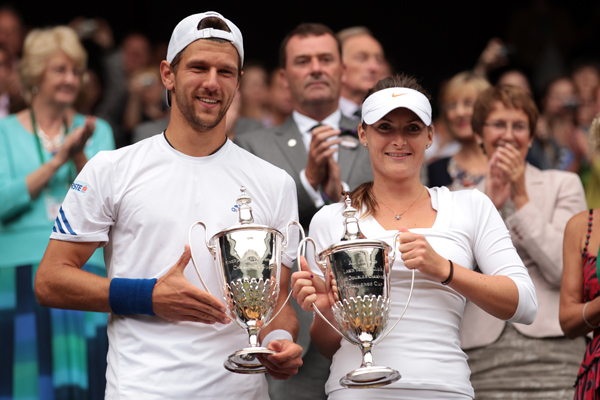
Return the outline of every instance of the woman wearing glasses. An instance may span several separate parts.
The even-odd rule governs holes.
[[[514,246],[527,268],[536,288],[538,303],[538,313],[534,323],[528,326],[505,322],[491,317],[472,303],[467,304],[461,330],[461,345],[467,352],[472,373],[471,378],[477,399],[565,399],[573,397],[573,385],[585,347],[585,339],[568,340],[559,326],[559,296],[562,272],[562,248],[565,226],[571,217],[587,208],[582,185],[576,174],[555,170],[540,170],[524,161],[531,143],[538,116],[538,111],[530,95],[521,89],[513,86],[499,86],[490,88],[481,93],[475,105],[472,121],[473,129],[482,141],[489,160],[487,177],[478,188],[488,195],[502,216],[510,232]]]
[[[535,290],[524,266],[513,246],[507,229],[489,198],[477,191],[451,191],[445,187],[425,188],[420,181],[420,172],[426,148],[431,145],[433,135],[430,101],[415,79],[401,75],[380,80],[369,92],[362,106],[362,122],[358,128],[360,143],[368,149],[375,180],[361,185],[350,194],[353,206],[358,210],[361,232],[369,239],[383,240],[396,248],[396,256],[390,272],[391,288],[391,304],[390,321],[396,320],[401,313],[409,293],[411,270],[415,270],[415,282],[411,302],[397,327],[372,349],[377,364],[395,369],[403,376],[397,381],[381,388],[359,389],[343,388],[339,379],[360,364],[360,351],[341,337],[320,318],[316,317],[311,327],[311,338],[321,353],[332,360],[331,371],[326,390],[330,400],[379,399],[473,399],[473,390],[469,382],[469,371],[465,354],[461,351],[458,332],[466,298],[473,300],[498,318],[531,324],[536,312]],[[313,303],[335,324],[329,296],[326,290],[322,274],[309,254],[311,269],[301,260],[303,270],[292,275],[293,294],[304,310],[310,310]],[[312,219],[309,236],[314,239],[318,253],[340,241],[344,233],[343,203],[323,207]],[[401,232],[398,246],[393,242],[397,231]],[[472,271],[477,264],[486,275]]]

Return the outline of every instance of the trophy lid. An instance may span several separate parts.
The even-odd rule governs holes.
[[[241,190],[241,194],[237,201],[239,217],[239,223],[242,225],[254,223],[254,219],[252,213],[252,209],[250,205],[251,199],[245,192],[245,188],[243,185],[240,190]]]
[[[352,207],[350,198],[349,194],[346,194],[345,202],[346,206],[342,213],[346,218],[344,222],[345,232],[341,240],[343,241],[361,239],[367,239],[361,231],[358,223],[358,219],[355,214],[358,213],[356,209]]]
[[[246,194],[246,188],[242,185],[240,189],[241,193],[237,200],[238,218],[239,224],[221,231],[213,236],[213,239],[227,235],[233,232],[244,231],[268,231],[282,237],[282,234],[276,229],[265,225],[255,224],[252,212],[252,207],[249,205],[252,200],[250,196]]]

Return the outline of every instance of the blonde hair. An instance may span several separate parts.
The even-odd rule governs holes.
[[[441,92],[440,101],[440,107],[443,111],[449,100],[449,97],[466,86],[468,86],[476,90],[478,94],[482,92],[491,86],[489,82],[484,78],[470,71],[464,71],[455,75],[445,83]],[[445,112],[443,114],[445,117]]]
[[[32,30],[27,36],[24,42],[23,55],[22,59],[19,65],[19,71],[23,86],[25,100],[29,105],[33,96],[32,89],[40,84],[42,76],[46,69],[48,61],[52,56],[61,51],[65,53],[81,70],[83,74],[87,66],[87,54],[76,33],[72,28],[65,26],[57,26],[52,28],[38,29]]]
[[[588,137],[590,153],[590,160],[600,155],[600,113],[598,113],[591,124],[589,130]]]

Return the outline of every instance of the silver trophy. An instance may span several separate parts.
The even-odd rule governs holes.
[[[289,227],[296,224],[303,239],[304,237],[303,227],[297,222],[292,220],[286,227],[287,242],[283,242],[284,237],[279,231],[267,226],[255,224],[249,204],[251,200],[242,186],[240,196],[237,200],[239,219],[239,224],[215,234],[206,244],[215,261],[216,271],[220,281],[221,290],[229,315],[249,334],[249,342],[248,346],[230,355],[224,362],[225,368],[233,372],[248,374],[267,372],[264,367],[257,358],[257,354],[275,354],[275,352],[259,345],[258,336],[260,330],[269,324],[281,311],[289,299],[291,292],[277,313],[273,315],[277,305],[280,288],[281,264],[281,256],[285,251],[289,243]],[[192,262],[200,279],[206,290],[210,293],[202,278],[192,253]],[[207,232],[206,225],[198,220],[190,228],[189,234],[190,248],[192,231],[196,225],[202,225]]]
[[[313,239],[309,237],[302,239],[299,244],[299,255],[306,242],[311,242],[315,248],[315,261],[325,276],[326,286],[331,293],[334,303],[332,309],[338,327],[333,326],[321,313],[313,302],[314,311],[344,338],[362,350],[362,365],[340,379],[340,385],[350,388],[372,388],[390,384],[401,378],[400,373],[394,369],[375,365],[373,361],[372,352],[373,345],[383,340],[402,318],[410,301],[414,284],[414,269],[412,273],[411,289],[404,309],[395,324],[384,334],[390,314],[390,270],[395,259],[395,249],[383,241],[366,239],[360,230],[356,215],[357,210],[352,207],[350,198],[346,195],[344,212],[345,220],[345,233],[341,241],[333,245],[316,255],[316,245]],[[400,232],[394,236],[394,246],[399,241]]]

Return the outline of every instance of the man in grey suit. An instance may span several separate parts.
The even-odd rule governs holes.
[[[359,122],[344,117],[339,109],[340,88],[342,74],[341,47],[334,33],[327,27],[321,24],[305,23],[298,26],[285,37],[280,48],[280,62],[284,79],[290,89],[294,112],[281,126],[247,133],[236,138],[236,143],[256,155],[287,171],[295,180],[297,188],[300,222],[306,230],[314,214],[322,205],[340,200],[342,190],[351,190],[360,184],[373,179],[368,151],[360,145],[355,135]],[[285,381],[269,381],[269,391],[272,399],[326,399],[324,386],[329,374],[329,360],[319,354],[317,349],[310,342],[309,329],[314,315],[304,311],[293,301],[292,303],[298,314],[300,330],[297,342],[304,348],[304,364],[292,379]]]

